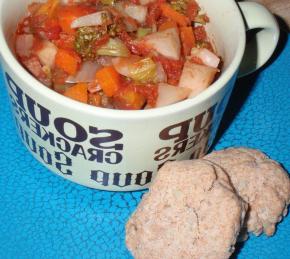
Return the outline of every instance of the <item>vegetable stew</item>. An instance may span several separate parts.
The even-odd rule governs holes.
[[[115,109],[130,109],[137,110],[165,106],[197,95],[207,88],[218,77],[221,60],[214,50],[207,35],[205,26],[209,19],[195,0],[130,0],[126,1],[118,0],[47,0],[47,2],[34,2],[28,6],[28,14],[23,20],[19,22],[15,37],[15,52],[22,65],[43,84],[55,91],[75,100],[99,107]]]

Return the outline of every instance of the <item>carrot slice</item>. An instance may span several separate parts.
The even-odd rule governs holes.
[[[164,16],[176,22],[178,25],[183,26],[187,26],[190,22],[188,18],[184,15],[176,11],[172,8],[171,8],[169,4],[163,3],[160,6],[163,16]]]
[[[177,25],[175,21],[169,20],[167,20],[161,24],[158,29],[159,31],[163,31],[167,29],[173,28],[177,28]]]
[[[86,83],[80,83],[73,85],[73,86],[66,89],[64,93],[64,95],[70,98],[81,102],[86,103],[88,102],[88,94],[87,90],[88,86]]]
[[[105,67],[96,72],[96,79],[98,83],[104,92],[108,97],[111,97],[116,94],[120,87],[120,82],[121,78],[117,71],[115,70],[113,66],[107,66],[109,67]]]
[[[77,71],[80,63],[81,61],[80,57],[74,52],[69,50],[62,49],[58,49],[55,59],[55,65],[59,68],[60,68],[70,75],[74,75]]]
[[[196,1],[190,1],[187,6],[186,14],[188,18],[192,21],[194,21],[196,17],[197,16],[200,9],[199,6]]]
[[[195,45],[195,39],[193,30],[191,26],[187,26],[189,27],[181,27],[180,30],[180,35],[183,47],[184,56],[185,55],[189,55],[191,51],[191,50]]]
[[[144,105],[146,101],[146,98],[141,94],[135,91],[129,87],[125,87],[115,95],[113,99],[114,101],[114,105],[117,109],[130,110],[140,110]]]

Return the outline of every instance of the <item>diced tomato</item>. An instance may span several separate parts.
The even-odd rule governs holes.
[[[206,41],[207,39],[207,34],[205,29],[204,26],[198,26],[194,28],[194,34],[196,41]]]
[[[17,30],[17,34],[28,33],[34,33],[36,37],[37,36],[43,36],[42,33],[44,33],[44,22],[46,21],[47,17],[46,15],[37,15],[35,16],[29,16],[25,18],[24,18],[22,22],[18,24]]]
[[[148,6],[148,11],[147,15],[146,20],[147,25],[151,26],[155,24],[157,24],[158,19],[161,17],[161,13],[160,4],[155,2],[154,3],[150,3]]]
[[[151,50],[144,42],[140,41],[133,40],[132,37],[126,32],[124,31],[120,33],[119,37],[125,44],[132,54],[138,55],[141,56],[145,56],[149,54]]]
[[[95,47],[97,48],[105,44],[109,41],[110,38],[108,34],[103,35],[102,37],[95,41]]]
[[[136,86],[135,87],[136,91],[144,96],[145,96],[146,100],[147,100],[147,104],[149,107],[153,107],[155,106],[158,95],[158,87],[156,85],[150,84],[146,84],[148,85]]]
[[[64,5],[59,7],[57,11],[57,16],[59,20],[59,23],[63,31],[69,34],[74,34],[75,30],[71,28],[71,24],[76,18],[92,13],[96,11],[96,8],[92,6],[83,5],[79,4],[81,5]]]
[[[194,56],[193,55],[190,59],[192,62],[200,65],[204,65],[203,61],[198,57]]]
[[[17,27],[16,34],[21,34],[25,33],[25,28],[27,28],[27,26],[29,23],[29,19],[30,19],[29,17],[25,17],[18,25]]]
[[[20,34],[24,33],[31,32],[42,38],[45,37],[49,40],[54,40],[59,38],[59,33],[61,32],[61,28],[59,25],[57,20],[52,18],[48,18],[48,16],[43,14],[42,15],[38,15],[26,17],[18,26],[17,33]]]
[[[46,35],[46,37],[50,40],[55,40],[59,39],[60,35],[60,33],[62,29],[59,24],[57,20],[55,19],[47,19],[44,24],[44,31]]]
[[[173,60],[162,56],[157,56],[159,57],[154,57],[155,61],[156,61],[160,62],[163,67],[164,70],[167,75],[168,83],[173,85],[177,85],[179,81],[183,67],[184,63],[184,61],[180,60]]]
[[[64,33],[60,33],[59,35],[59,39],[53,41],[53,42],[57,47],[67,49],[73,50],[74,49],[74,45],[75,37],[74,35]]]

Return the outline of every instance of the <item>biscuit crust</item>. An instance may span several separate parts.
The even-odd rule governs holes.
[[[159,171],[150,188],[149,192],[143,196],[143,198],[137,209],[127,223],[126,228],[126,240],[127,246],[136,259],[148,258],[157,259],[163,258],[166,259],[187,258],[196,259],[204,258],[211,259],[228,258],[234,252],[234,246],[244,220],[247,207],[246,203],[235,193],[225,172],[219,167],[202,160],[196,160],[192,161],[170,162],[166,163]]]
[[[272,160],[263,153],[257,150],[242,147],[240,148],[229,148],[224,150],[213,152],[203,158],[204,159],[222,167],[226,172],[230,178],[232,185],[243,200],[249,204],[249,209],[246,221],[245,222],[245,227],[248,232],[252,232],[256,235],[260,235],[263,231],[266,235],[270,236],[274,234],[276,223],[282,220],[283,216],[287,215],[287,207],[290,202],[290,183],[289,176],[279,163]]]

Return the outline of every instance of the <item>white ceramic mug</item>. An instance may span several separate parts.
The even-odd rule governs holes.
[[[262,66],[271,56],[277,44],[279,36],[279,29],[273,16],[263,7],[254,3],[244,2],[237,5],[234,0],[225,0],[221,1],[203,0],[198,1],[210,18],[207,30],[224,62],[221,77],[206,90],[195,98],[186,100],[170,106],[148,110],[136,111],[124,111],[98,108],[71,100],[45,87],[34,78],[19,64],[12,51],[12,37],[18,21],[24,16],[28,0],[6,0],[0,2],[0,44],[2,66],[19,135],[23,142],[34,157],[56,174],[80,184],[97,189],[117,191],[129,191],[147,188],[155,173],[167,160],[180,160],[200,157],[205,154],[212,143],[236,80],[245,50],[247,29],[262,28],[256,37],[258,55],[254,62],[243,63],[241,73],[245,74]],[[246,61],[253,61],[246,57]]]

